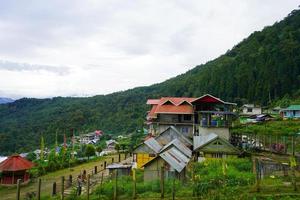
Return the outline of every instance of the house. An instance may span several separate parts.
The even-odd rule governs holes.
[[[98,130],[96,130],[96,131],[85,134],[79,137],[81,138],[79,140],[81,144],[96,144],[100,139],[101,134],[102,136],[102,132]]]
[[[289,107],[284,109],[280,110],[280,116],[284,119],[300,119],[300,105],[290,105]]]
[[[109,151],[114,151],[115,149],[115,145],[119,143],[118,142],[112,139],[111,139],[107,141],[106,142],[106,147],[107,145],[106,149]]]
[[[133,162],[135,162],[137,166],[137,168],[141,168],[144,164],[155,158],[162,148],[162,144],[161,146],[155,139],[151,137],[151,138],[148,139],[141,144],[136,147],[133,152]]]
[[[178,97],[163,97],[159,99],[149,99],[146,104],[151,105],[151,109],[147,115],[147,124],[149,127],[149,132],[155,135],[157,135],[165,130],[170,126],[174,126],[182,135],[191,138],[201,132],[213,132],[222,135],[223,138],[229,139],[229,128],[232,124],[232,120],[236,114],[232,112],[233,108],[237,104],[224,101],[209,94],[207,94],[198,98]]]
[[[9,185],[16,184],[18,179],[20,178],[23,183],[27,183],[30,179],[29,173],[26,171],[30,169],[35,165],[33,163],[29,161],[17,154],[16,154],[9,157],[5,160],[0,163],[0,173],[1,171],[0,181],[1,185]]]
[[[157,157],[156,157],[143,165],[144,171],[144,181],[151,181],[159,179],[161,175],[162,169],[164,170],[164,174],[165,178],[174,177],[175,177],[180,180],[184,180],[186,176],[186,167],[188,164],[190,160],[192,155],[192,151],[187,147],[179,140],[175,139],[168,144],[163,148],[161,150]]]
[[[231,144],[230,144],[228,140],[225,139],[214,133],[210,133],[208,134],[200,134],[199,137],[195,138],[194,143],[194,149],[193,149],[195,156],[198,161],[202,161],[206,159],[207,158],[218,158],[237,157],[240,153],[240,151]]]
[[[144,164],[153,159],[154,159],[163,147],[175,139],[177,139],[183,143],[186,146],[191,149],[193,144],[192,140],[179,132],[174,126],[170,126],[160,134],[159,135],[155,137],[151,137],[146,140],[141,144],[136,147],[133,152],[133,159],[135,163],[136,161],[137,167],[137,168],[141,168]]]
[[[257,115],[262,114],[262,108],[260,106],[252,104],[244,104],[241,108],[241,113],[239,114],[244,115]]]

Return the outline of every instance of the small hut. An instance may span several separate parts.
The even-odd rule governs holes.
[[[112,164],[107,166],[106,168],[109,169],[109,174],[111,174],[112,175],[114,171],[117,171],[118,176],[126,176],[130,175],[131,170],[132,166],[131,164],[124,164],[114,163]]]
[[[3,186],[4,185],[16,184],[18,179],[21,179],[22,182],[28,182],[29,180],[29,174],[27,170],[32,168],[35,165],[33,163],[23,158],[20,155],[16,154],[9,157],[5,160],[0,163],[0,182]]]

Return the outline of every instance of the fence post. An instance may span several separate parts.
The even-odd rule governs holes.
[[[118,174],[116,169],[114,170],[114,174],[115,178],[114,176],[115,180],[115,182],[114,185],[115,183],[114,187],[113,200],[117,200],[117,180]]]
[[[134,169],[132,169],[133,175],[133,199],[136,199],[136,170]]]
[[[53,183],[52,192],[52,196],[56,195],[56,182]]]
[[[192,169],[192,175],[191,173],[192,178],[193,188],[192,193],[193,191],[192,196],[195,197],[195,192],[196,194],[195,189],[195,167],[193,164]]]
[[[161,167],[161,175],[160,180],[161,194],[161,198],[164,198],[164,167]]]
[[[71,187],[72,185],[72,175],[70,173],[68,183],[68,187]]]
[[[173,184],[172,184],[172,200],[175,200],[175,176],[174,176],[174,178],[173,178]],[[175,175],[175,174],[174,174]]]
[[[64,200],[64,176],[62,176],[61,179],[61,200]]]
[[[112,157],[112,162],[110,163],[114,163],[114,157]]]
[[[101,176],[100,187],[100,192],[102,192],[103,176],[105,174],[102,172]]]
[[[41,178],[39,178],[38,181],[37,196],[37,200],[40,200],[41,194]]]
[[[260,192],[260,182],[259,177],[260,179],[259,174],[259,169],[260,171],[259,167],[259,165],[260,167],[259,162],[257,158],[254,158],[253,168],[254,168],[256,176],[256,182],[255,184],[256,192]]]
[[[16,200],[20,200],[20,185],[21,179],[18,179],[17,182],[17,189]]]
[[[90,186],[90,174],[88,174],[87,179],[87,200],[89,200]]]
[[[95,174],[97,174],[97,166],[95,166],[94,169]]]
[[[118,156],[119,162],[121,162],[121,156],[120,152]]]
[[[106,169],[106,161],[104,161],[104,169]]]

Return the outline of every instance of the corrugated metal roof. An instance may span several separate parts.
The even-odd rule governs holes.
[[[192,154],[192,151],[187,147],[178,139],[175,139],[173,140],[162,148],[161,152],[162,152],[166,149],[173,145],[188,157],[191,158]]]
[[[105,168],[110,169],[117,169],[126,168],[130,168],[133,166],[131,165],[125,165],[117,163],[114,163],[109,165]]]
[[[210,142],[218,137],[218,135],[214,133],[210,133],[206,134],[201,134],[198,136],[194,136],[193,141],[194,145],[192,146],[194,146],[194,150],[195,150]]]
[[[162,147],[154,138],[150,138],[144,142],[147,146],[157,153],[159,153],[162,148]]]
[[[187,157],[175,147],[172,147],[172,148],[160,154],[160,157],[165,160],[168,164],[178,172],[180,173],[186,166],[188,163],[190,159]]]
[[[283,111],[286,110],[300,110],[300,105],[290,105],[288,108],[284,109],[282,109]]]

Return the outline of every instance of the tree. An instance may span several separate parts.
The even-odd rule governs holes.
[[[118,153],[120,149],[120,146],[117,142],[115,145],[115,151],[116,149]]]
[[[94,146],[89,144],[89,145],[86,146],[85,151],[85,156],[89,157],[88,158],[88,161],[90,156],[94,156],[95,154],[95,147]]]
[[[27,154],[26,158],[31,161],[37,160],[36,159],[36,154],[33,152],[31,152]]]
[[[97,152],[102,152],[102,150],[103,150],[101,146],[97,146],[96,149]]]

